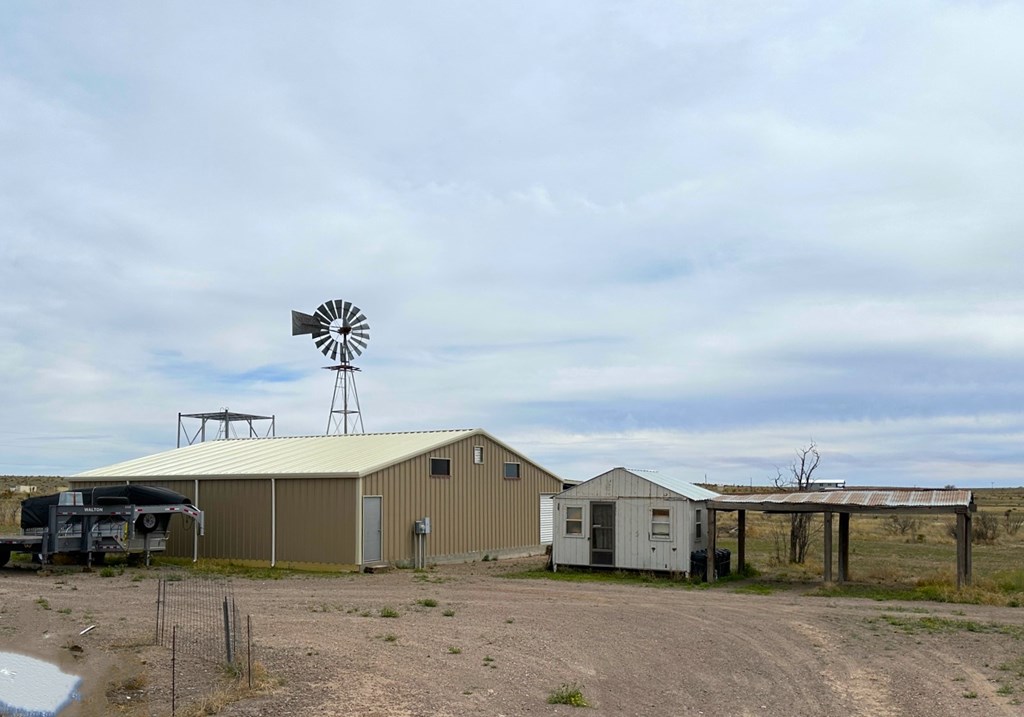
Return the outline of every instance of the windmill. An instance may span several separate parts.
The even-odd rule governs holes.
[[[326,433],[331,434],[355,432],[356,425],[360,434],[364,432],[354,374],[360,370],[351,363],[366,347],[369,336],[369,324],[360,309],[348,301],[330,300],[320,305],[312,315],[292,310],[292,335],[310,334],[315,345],[327,358],[340,363],[323,368],[335,371],[336,379]]]

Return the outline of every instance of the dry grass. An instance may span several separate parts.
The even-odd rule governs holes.
[[[280,680],[271,677],[265,668],[261,663],[257,662],[252,665],[252,688],[249,687],[248,679],[243,677],[236,677],[236,671],[229,669],[225,670],[226,677],[225,682],[221,687],[211,694],[205,696],[199,700],[176,710],[175,717],[200,717],[219,714],[230,705],[258,694],[271,691],[280,685]]]

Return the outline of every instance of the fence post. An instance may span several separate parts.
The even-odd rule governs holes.
[[[233,664],[233,657],[229,608],[228,599],[225,595],[223,602],[223,616],[227,664]]]
[[[247,615],[247,660],[248,682],[249,689],[252,690],[252,640],[251,619],[251,615]]]
[[[171,693],[172,717],[174,717],[176,708],[176,637],[177,625],[172,626],[172,646],[171,675]]]

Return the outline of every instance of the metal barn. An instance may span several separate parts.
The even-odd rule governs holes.
[[[481,429],[220,440],[201,443],[77,474],[69,479],[73,488],[119,483],[141,483],[169,488],[203,506],[206,516],[206,535],[198,538],[191,533],[171,535],[167,554],[184,557],[222,559],[256,565],[357,569],[371,565],[412,563],[416,544],[415,523],[430,517],[430,532],[425,538],[425,558],[431,562],[452,562],[490,556],[528,555],[543,552],[542,529],[550,525],[551,496],[563,489],[562,480]]]
[[[707,548],[707,512],[709,500],[718,497],[717,493],[656,471],[634,470],[618,467],[566,490],[554,496],[555,524],[552,554],[552,566],[597,566],[658,571],[689,572],[691,551]]]

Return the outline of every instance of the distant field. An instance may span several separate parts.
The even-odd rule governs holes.
[[[37,490],[36,495],[44,495],[56,492],[67,487],[66,479],[60,477],[40,476],[0,476],[0,533],[18,532],[20,528],[19,524],[20,516],[20,502],[30,494],[15,492],[19,486],[35,486]]]

